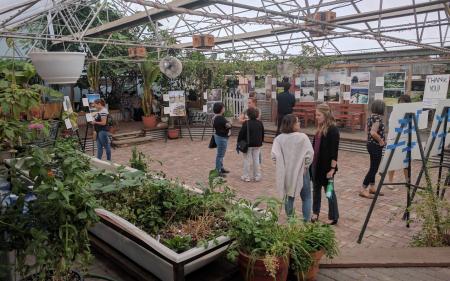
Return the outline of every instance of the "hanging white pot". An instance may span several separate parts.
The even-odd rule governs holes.
[[[86,54],[78,52],[44,52],[46,51],[38,52],[34,51],[29,53],[29,56],[38,73],[43,80],[50,84],[71,84],[76,83],[80,76],[83,69]]]

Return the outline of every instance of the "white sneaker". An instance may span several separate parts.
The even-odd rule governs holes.
[[[250,179],[247,177],[241,176],[241,180],[245,182],[250,182]]]

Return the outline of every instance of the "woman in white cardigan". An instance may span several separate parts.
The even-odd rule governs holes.
[[[300,132],[300,125],[297,117],[292,114],[288,114],[283,119],[281,125],[281,134],[274,139],[272,150],[272,158],[276,163],[276,181],[277,189],[283,197],[285,202],[285,211],[288,216],[292,216],[294,212],[293,206],[296,195],[299,193],[302,200],[302,210],[304,221],[310,221],[312,201],[311,192],[311,187],[309,171],[309,166],[313,161],[314,151],[310,141],[306,134]]]

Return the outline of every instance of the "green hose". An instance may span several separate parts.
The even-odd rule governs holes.
[[[113,281],[118,281],[110,277],[96,274],[90,273],[88,273],[83,275],[84,278],[91,278],[104,280]]]

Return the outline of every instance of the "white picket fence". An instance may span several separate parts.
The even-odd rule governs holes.
[[[229,93],[223,93],[222,98],[222,102],[224,103],[226,110],[230,110],[233,114],[234,118],[238,118],[239,117],[241,113],[245,111],[247,107],[247,101],[248,97],[246,96],[236,94],[232,92],[227,92]]]
[[[222,95],[222,100],[227,110],[232,111],[235,118],[238,118],[241,113],[247,109],[247,101],[248,97],[246,94],[245,96],[241,95],[236,95],[232,93],[226,93]],[[272,104],[270,100],[258,100],[257,106],[261,110],[262,116],[262,120],[267,122],[271,121],[272,111]]]

